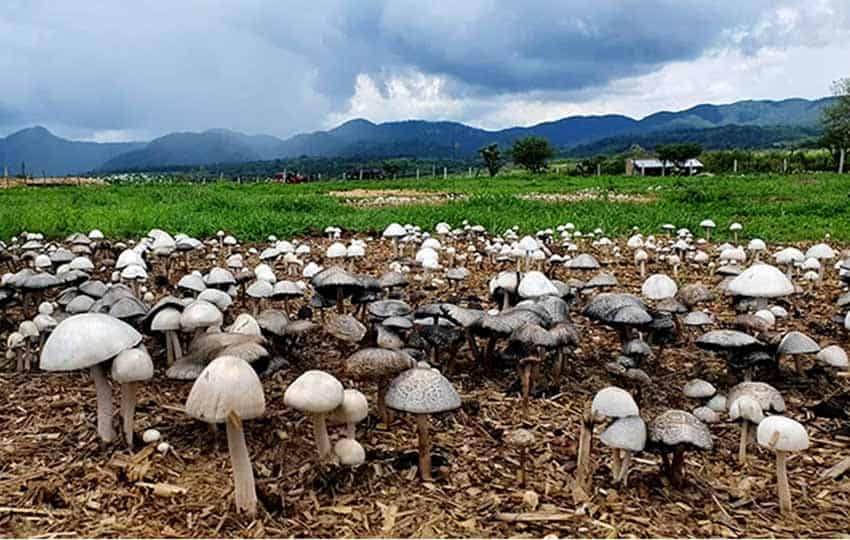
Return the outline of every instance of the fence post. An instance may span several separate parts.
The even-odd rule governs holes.
[[[447,167],[444,166],[443,169],[443,179],[447,179]]]
[[[597,163],[596,170],[596,175],[597,177],[601,176],[601,163]]]
[[[845,154],[845,149],[841,148],[839,152],[839,158],[838,173],[841,174],[844,172]]]
[[[787,173],[788,163],[787,157],[785,158],[783,158],[783,163],[782,170],[783,174]]]
[[[738,170],[738,161],[739,160],[735,159],[733,161],[733,173],[736,174],[737,174]]]
[[[420,170],[418,167],[416,170],[416,180],[419,180],[420,178]]]
[[[363,170],[364,169],[360,168],[359,173],[359,180],[362,180],[363,178]]]
[[[432,168],[432,177],[436,178],[436,165],[433,165]]]

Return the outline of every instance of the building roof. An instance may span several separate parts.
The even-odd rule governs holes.
[[[635,167],[640,168],[662,168],[662,163],[660,160],[653,158],[647,159],[637,159],[633,161]],[[699,160],[692,158],[683,163],[683,167],[688,168],[699,168],[704,166]],[[669,161],[667,161],[663,164],[665,168],[671,168],[675,165]]]

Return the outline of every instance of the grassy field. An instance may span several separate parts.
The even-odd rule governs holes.
[[[745,236],[757,236],[769,241],[814,240],[829,233],[836,239],[850,241],[850,176],[820,173],[788,176],[770,175],[681,178],[638,178],[616,177],[578,178],[559,176],[511,176],[493,179],[450,178],[421,180],[328,182],[297,185],[261,184],[155,184],[96,187],[20,187],[0,190],[0,239],[6,239],[24,230],[58,236],[99,227],[107,236],[135,237],[155,227],[197,235],[209,235],[222,228],[244,239],[263,239],[269,234],[284,236],[320,230],[329,225],[363,231],[376,231],[393,221],[430,227],[442,220],[456,225],[465,219],[497,231],[516,225],[527,232],[572,221],[581,231],[601,227],[611,236],[627,232],[633,225],[650,232],[667,222],[697,230],[701,219],[714,218],[721,238],[731,221],[739,221],[745,226]],[[408,190],[462,194],[465,198],[442,204],[420,204],[366,209],[354,207],[328,192],[353,189]],[[593,189],[599,194],[579,202],[526,200],[517,197],[529,193],[573,193]],[[628,193],[640,200],[625,202],[618,197]]]

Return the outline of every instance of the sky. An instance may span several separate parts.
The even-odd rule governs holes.
[[[28,126],[41,125],[66,138],[102,141],[146,140],[171,132],[223,128],[281,136],[329,128],[349,119],[362,117],[376,122],[411,119],[452,120],[490,129],[533,124],[572,115],[617,113],[638,118],[660,110],[679,110],[701,103],[726,103],[744,99],[818,98],[829,94],[832,81],[850,75],[850,0],[464,0],[460,1],[356,0],[195,0],[101,1],[3,0],[0,6],[0,136]]]

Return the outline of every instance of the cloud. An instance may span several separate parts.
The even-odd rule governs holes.
[[[466,121],[490,127],[529,123],[573,113],[621,112],[636,115],[703,101],[824,94],[850,54],[850,4],[843,0],[692,0],[597,0],[593,2],[561,0],[481,0],[417,2],[410,0],[287,0],[190,0],[135,3],[8,0],[0,5],[0,69],[4,74],[0,130],[41,123],[63,135],[98,140],[153,137],[167,132],[226,127],[250,133],[269,133],[281,136],[319,128],[356,116],[387,120],[417,117]]]

